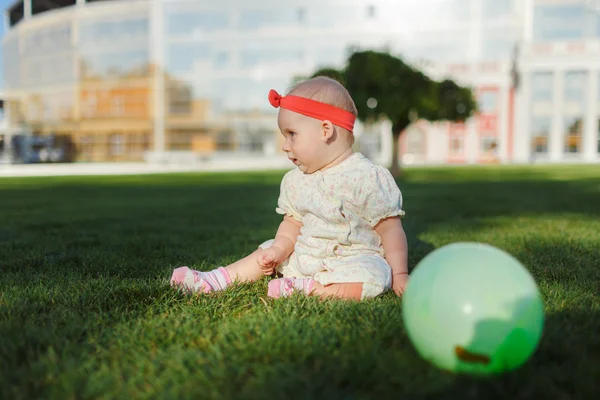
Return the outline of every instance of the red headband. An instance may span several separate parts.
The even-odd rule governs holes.
[[[280,107],[314,118],[321,120],[330,120],[333,124],[342,127],[353,133],[354,124],[356,117],[354,114],[346,110],[327,104],[310,99],[292,95],[288,95],[283,97],[274,90],[270,90],[268,98],[271,105],[276,108]]]

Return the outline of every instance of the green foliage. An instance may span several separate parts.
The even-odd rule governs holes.
[[[448,120],[453,121],[463,121],[469,118],[476,109],[476,102],[470,88],[461,87],[451,80],[435,81],[419,70],[409,65],[401,59],[386,52],[370,51],[356,51],[350,56],[344,69],[324,68],[315,72],[312,76],[326,75],[344,83],[354,99],[358,109],[360,121],[374,121],[384,117],[392,122],[394,135],[398,135],[412,122],[417,118],[432,121]]]
[[[322,68],[315,72],[311,77],[322,76],[328,77],[336,80],[345,86],[346,82],[345,77],[343,72],[334,68]]]

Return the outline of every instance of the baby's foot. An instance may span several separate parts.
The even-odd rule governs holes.
[[[314,280],[311,278],[281,278],[271,280],[268,285],[268,297],[276,298],[283,297],[288,297],[297,291],[302,291],[307,295],[311,293],[313,289]]]
[[[213,291],[223,290],[232,283],[228,272],[225,268],[221,267],[208,272],[203,272],[189,269],[188,267],[181,267],[174,270],[170,282],[171,286],[179,287],[191,292],[209,293]]]

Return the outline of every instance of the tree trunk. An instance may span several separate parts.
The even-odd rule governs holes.
[[[392,134],[393,138],[392,151],[392,163],[390,169],[391,173],[394,178],[402,178],[402,171],[400,167],[399,152],[399,142],[400,132],[393,131]]]
[[[392,163],[390,169],[390,171],[393,177],[398,179],[402,177],[403,173],[400,167],[400,159],[399,142],[400,136],[404,131],[410,124],[410,120],[408,119],[398,121],[392,125],[392,135],[393,139],[392,152]]]

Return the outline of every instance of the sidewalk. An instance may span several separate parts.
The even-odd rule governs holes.
[[[140,162],[136,163],[76,163],[54,164],[0,164],[0,177],[68,176],[115,175],[134,175],[191,172],[222,172],[245,171],[274,170],[284,170],[293,169],[293,164],[284,156],[282,157],[240,157],[224,158],[190,164],[164,164]]]

